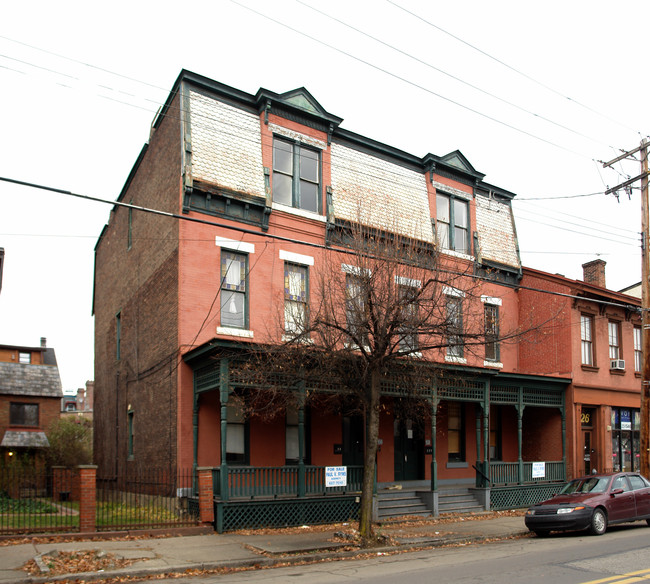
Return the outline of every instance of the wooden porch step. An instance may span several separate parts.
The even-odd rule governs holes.
[[[420,498],[415,490],[387,490],[378,492],[378,518],[383,519],[408,515],[431,516],[431,511]]]
[[[453,513],[471,513],[485,511],[479,502],[468,489],[454,489],[453,492],[449,491],[441,491],[438,498],[438,510],[440,514]]]

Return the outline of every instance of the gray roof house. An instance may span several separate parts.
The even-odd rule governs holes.
[[[3,456],[11,456],[16,451],[49,447],[49,443],[45,433],[49,425],[60,416],[60,400],[63,395],[60,377],[54,350],[46,347],[46,339],[42,337],[40,347],[30,347],[11,345],[0,345],[0,448]]]

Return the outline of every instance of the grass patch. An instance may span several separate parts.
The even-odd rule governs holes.
[[[13,499],[6,497],[0,497],[0,513],[54,513],[59,512],[57,508],[48,502],[37,499]]]

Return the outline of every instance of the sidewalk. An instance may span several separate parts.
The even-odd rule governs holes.
[[[335,557],[353,557],[359,554],[359,550],[347,550],[348,543],[334,540],[335,528],[325,530],[306,528],[302,529],[270,531],[262,535],[233,533],[134,539],[115,541],[104,540],[45,543],[34,542],[0,546],[0,584],[44,583],[72,579],[98,580],[121,576],[144,577],[157,574],[190,570],[215,570],[221,568],[252,568],[309,559],[315,561]],[[464,542],[479,542],[488,539],[503,539],[528,533],[522,516],[491,516],[485,519],[459,516],[452,523],[414,522],[398,522],[383,525],[378,532],[391,538],[397,544],[363,551],[380,554],[421,547],[436,547]],[[20,568],[27,562],[36,558],[47,570],[47,555],[41,559],[40,554],[94,550],[100,555],[110,554],[117,559],[134,560],[129,566],[107,568],[103,571],[56,575],[44,572],[37,576],[31,576]]]

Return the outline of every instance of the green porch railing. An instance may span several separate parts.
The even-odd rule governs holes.
[[[561,461],[545,461],[545,477],[535,478],[532,477],[533,462],[523,462],[522,465],[523,474],[521,483],[519,479],[519,462],[496,462],[492,461],[490,464],[490,477],[492,486],[505,485],[530,484],[554,482],[562,482],[566,480],[565,467],[565,463]]]
[[[227,497],[221,491],[221,468],[213,467],[213,492],[217,498],[238,498],[292,496],[300,496],[300,466],[266,467],[236,466],[228,467],[228,490]],[[304,493],[310,495],[321,495],[329,493],[347,493],[361,490],[363,473],[363,466],[347,466],[347,485],[343,487],[326,487],[325,482],[326,467],[305,465],[304,482]]]

